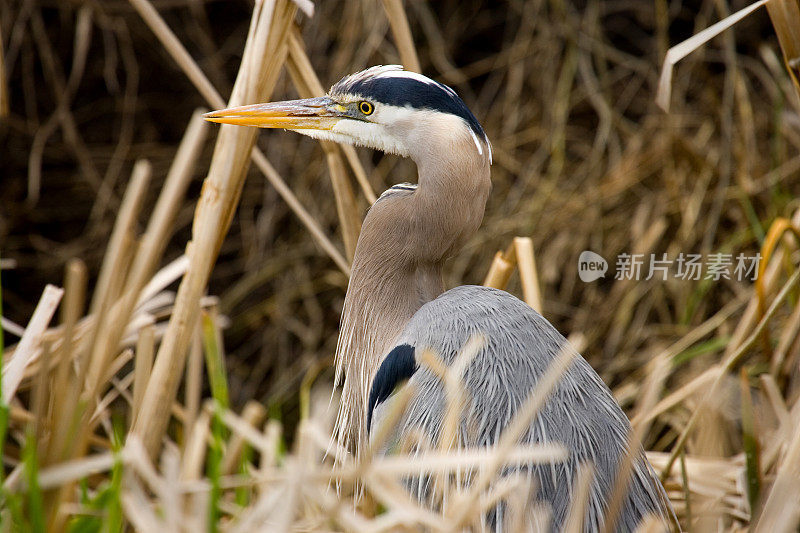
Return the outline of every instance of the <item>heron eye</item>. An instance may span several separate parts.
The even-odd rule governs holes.
[[[359,103],[359,110],[365,115],[369,115],[373,113],[374,109],[374,107],[371,103],[366,101],[363,101]]]

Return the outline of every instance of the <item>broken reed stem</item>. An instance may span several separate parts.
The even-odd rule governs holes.
[[[175,399],[180,378],[183,372],[187,349],[198,318],[200,299],[204,291],[222,239],[227,232],[234,209],[238,202],[257,132],[256,129],[224,125],[220,128],[211,164],[196,210],[192,231],[192,241],[187,250],[190,265],[180,284],[174,309],[157,355],[154,367],[133,432],[141,438],[145,448],[151,456],[156,456],[170,417],[170,407]],[[256,4],[253,15],[252,29],[246,44],[242,62],[229,104],[233,106],[250,102],[267,100],[275,85],[280,67],[286,55],[286,40],[295,9],[294,4],[279,0],[267,7]]]
[[[540,288],[534,253],[533,242],[529,237],[515,237],[513,241],[520,277],[525,302],[540,314],[543,312]]]
[[[383,0],[383,4],[392,32],[401,62],[405,69],[421,73],[421,68],[407,17],[402,0]]]
[[[148,0],[129,0],[134,7],[159,40],[211,107],[219,109],[225,107],[226,103],[210,82],[185,48]],[[349,275],[349,264],[312,216],[300,202],[260,149],[254,147],[251,151],[252,160],[322,249],[329,256],[345,275]]]
[[[656,100],[657,105],[665,112],[669,112],[673,71],[674,66],[682,59],[699,48],[709,40],[726,30],[764,5],[772,3],[771,0],[759,0],[708,27],[668,50],[663,63],[658,85]]]
[[[497,251],[490,266],[490,268],[482,284],[485,286],[500,289],[505,289],[516,265],[516,251],[513,242],[505,252]]]
[[[39,350],[42,336],[55,312],[63,294],[63,290],[52,285],[47,285],[35,309],[31,319],[10,360],[4,366],[2,373],[2,399],[4,404],[9,404],[14,396],[23,376],[25,370]]]

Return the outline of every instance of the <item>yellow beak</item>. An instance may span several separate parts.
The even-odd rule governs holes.
[[[203,116],[208,121],[227,124],[251,126],[266,128],[330,130],[340,120],[348,116],[344,107],[326,96],[315,98],[258,104],[230,108],[207,113]]]

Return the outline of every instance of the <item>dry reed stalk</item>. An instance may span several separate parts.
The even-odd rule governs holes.
[[[738,322],[733,334],[730,342],[726,348],[725,355],[727,356],[738,348],[758,321],[762,313],[760,300],[757,296],[752,298],[747,307],[742,318]],[[785,251],[783,246],[774,253],[773,258],[770,262],[760,274],[760,285],[762,288],[761,293],[765,296],[772,293],[777,285],[782,268],[782,262],[785,256]],[[792,216],[791,223],[795,228],[800,224],[800,209],[797,209]]]
[[[148,0],[129,0],[168,52],[206,100],[214,108],[224,108],[226,103],[207,78],[188,52]],[[330,240],[320,226],[300,202],[282,178],[259,149],[255,146],[250,153],[253,161],[323,250],[345,274],[349,275],[349,264]]]
[[[253,161],[286,203],[297,216],[318,244],[345,275],[350,276],[350,265],[338,249],[330,240],[319,225],[302,205],[285,182],[260,150],[253,148],[252,155]]]
[[[413,38],[408,21],[407,15],[403,5],[403,0],[383,0],[383,4],[392,32],[397,47],[401,62],[406,69],[414,72],[421,73],[421,68]]]
[[[179,287],[175,308],[169,322],[168,328],[158,352],[153,372],[143,399],[142,410],[132,432],[141,437],[148,452],[153,455],[157,453],[170,416],[169,406],[175,398],[188,347],[198,316],[198,303],[207,284],[210,272],[241,192],[257,130],[223,125],[219,131],[212,161],[195,213],[192,242],[187,253],[191,261]],[[279,0],[269,6],[256,5],[242,63],[229,104],[233,106],[250,102],[266,100],[274,87],[280,67],[286,55],[286,40],[295,9],[293,5]]]
[[[729,28],[761,7],[767,4],[772,0],[759,0],[712,25],[679,44],[670,48],[665,57],[659,81],[656,102],[665,112],[669,112],[673,69],[675,64],[713,38]]]
[[[421,471],[433,473],[450,473],[462,469],[481,469],[491,466],[498,458],[498,454],[492,448],[476,448],[463,450],[428,451],[412,455],[388,455],[373,459],[370,465],[370,470],[395,477],[412,475]],[[569,452],[560,444],[532,444],[528,445],[513,445],[506,454],[500,454],[499,458],[503,465],[519,465],[528,463],[545,464],[567,460]]]
[[[535,487],[527,480],[522,480],[521,486],[508,497],[509,512],[507,520],[509,531],[522,531],[525,527],[526,518],[533,514],[534,516],[538,515],[529,503],[531,501],[532,493]],[[549,521],[549,517],[543,517],[537,524],[537,530],[545,530]]]
[[[752,333],[733,354],[726,357],[725,361],[718,363],[703,374],[716,373],[708,389],[703,396],[699,404],[686,424],[673,448],[670,458],[661,475],[663,480],[669,474],[678,455],[683,449],[689,435],[696,425],[701,408],[714,397],[723,379],[744,354],[752,347],[770,320],[781,305],[784,299],[800,280],[800,268],[790,278],[783,287]]]
[[[12,357],[4,365],[2,376],[2,399],[5,404],[9,404],[14,396],[23,376],[25,369],[32,361],[40,349],[43,334],[56,310],[63,294],[64,290],[48,284],[44,290],[28,325]]]
[[[359,471],[359,475],[364,469],[368,469],[371,462],[382,448],[386,441],[393,433],[408,404],[413,397],[416,391],[413,384],[408,383],[400,389],[389,405],[384,418],[381,423],[374,429],[374,433],[370,437],[369,446],[366,453],[360,458]],[[337,461],[341,462],[346,456],[336,456]]]
[[[535,310],[541,314],[542,308],[541,293],[533,248],[533,241],[527,237],[515,237],[505,252],[500,251],[496,253],[482,285],[499,289],[505,289],[514,270],[518,265],[524,301]]]
[[[447,398],[447,408],[440,436],[439,449],[443,452],[458,448],[460,423],[463,412],[463,406],[467,405],[468,398],[463,379],[464,372],[478,354],[486,345],[486,339],[478,334],[470,337],[453,362],[440,376],[443,381]],[[431,353],[427,351],[422,355]]]
[[[152,368],[155,345],[155,333],[153,325],[141,328],[135,351],[133,391],[133,402],[131,406],[130,422],[129,427],[132,427],[138,413],[141,407],[142,400]]]
[[[372,205],[376,200],[377,198],[373,189],[369,181],[365,170],[358,156],[354,146],[346,144],[340,144],[339,147],[343,151],[348,162],[355,175],[361,189],[364,194],[368,204]]]
[[[39,371],[34,382],[32,393],[31,410],[33,415],[32,426],[32,434],[35,436],[37,445],[39,449],[37,456],[41,457],[45,442],[44,438],[50,429],[47,415],[49,399],[48,395],[50,376],[50,362],[52,354],[52,348],[49,342],[44,342],[41,349]]]
[[[234,473],[238,465],[245,446],[245,440],[241,434],[236,432],[229,441],[222,459],[221,471],[223,475]],[[267,414],[265,409],[260,403],[253,401],[249,401],[245,406],[241,416],[242,420],[254,428],[262,423]]]
[[[759,377],[762,387],[769,402],[778,420],[778,425],[781,426],[787,423],[789,419],[789,411],[781,395],[780,389],[773,376],[769,374],[761,374]]]
[[[579,465],[577,469],[573,486],[572,500],[567,517],[564,523],[563,531],[566,533],[581,533],[583,530],[583,526],[586,514],[587,504],[589,500],[591,484],[594,478],[594,464],[587,462]]]
[[[0,34],[0,118],[4,118],[8,117],[10,110],[10,101],[5,64],[3,43],[2,34]]]
[[[136,302],[136,307],[145,310],[148,304],[155,305],[165,305],[172,302],[172,300],[155,303],[159,294],[166,289],[169,285],[182,277],[187,270],[190,262],[189,258],[184,254],[175,259],[155,273],[145,286],[141,289],[139,298]]]
[[[783,217],[777,217],[770,226],[765,237],[761,250],[761,259],[758,269],[758,274],[755,284],[756,295],[758,302],[758,316],[763,316],[766,295],[764,285],[766,267],[770,262],[778,244],[784,244],[784,248],[789,246],[786,241],[786,237],[794,237],[796,241],[800,241],[800,229],[788,219]],[[765,355],[771,358],[771,348],[768,335],[761,338],[764,340],[764,347]],[[791,248],[786,252],[791,256]]]
[[[516,250],[513,243],[504,251],[497,251],[492,262],[482,285],[499,289],[505,289],[516,265]]]
[[[176,445],[169,440],[165,445],[161,455],[159,467],[167,489],[159,502],[163,515],[166,531],[180,531],[183,523],[183,516],[182,497],[180,479],[180,453]]]
[[[655,364],[659,364],[660,359],[669,361],[718,328],[747,301],[743,297],[728,303],[725,307],[703,323],[684,336],[654,358]],[[706,386],[709,381],[716,378],[721,371],[712,367],[665,397],[645,413],[639,413],[632,421],[634,426],[651,420],[684,401],[702,387]]]
[[[787,360],[787,355],[796,341],[800,332],[800,306],[796,306],[792,311],[779,338],[778,343],[770,360],[770,373],[776,377],[783,373],[788,373],[784,367]]]
[[[117,345],[121,334],[118,314],[112,318],[111,308],[120,295],[123,281],[126,277],[128,264],[126,259],[133,244],[137,220],[150,179],[151,171],[150,163],[145,160],[138,160],[135,165],[123,201],[120,211],[110,238],[90,307],[90,313],[97,317],[91,343],[91,353],[87,362],[87,391],[89,402],[97,394],[101,385],[101,379]]]
[[[183,452],[181,471],[181,479],[186,480],[191,480],[200,479],[207,446],[207,441],[210,431],[211,414],[203,409],[199,414],[190,430],[186,434]]]
[[[477,335],[471,337],[460,350],[452,364],[448,366],[435,354],[430,350],[423,350],[418,360],[427,366],[442,382],[446,395],[446,405],[444,417],[439,436],[438,448],[441,453],[459,449],[462,438],[459,429],[464,407],[469,402],[463,379],[463,373],[474,358],[485,345],[486,339]],[[433,487],[432,499],[444,501],[448,490],[449,480],[443,475],[439,475]],[[460,485],[461,471],[456,471],[456,486]]]
[[[431,529],[435,531],[446,531],[447,521],[438,514],[420,505],[408,492],[402,485],[393,479],[370,470],[365,473],[364,478],[365,485],[369,486],[371,493],[376,499],[380,503],[392,512],[406,517],[404,524],[417,524],[426,529]]]
[[[621,459],[617,472],[605,515],[604,532],[611,533],[616,528],[629,487],[632,473],[636,467],[635,462],[640,459],[642,451],[642,442],[650,427],[644,415],[652,410],[657,402],[669,373],[671,362],[666,358],[658,358],[654,362],[644,384],[642,400],[637,407],[638,419],[639,423],[633,425],[628,437],[627,452]]]
[[[800,96],[800,30],[800,6],[796,0],[771,0],[766,5],[772,23],[778,38],[783,55],[784,63],[796,90]]]
[[[52,433],[49,444],[49,449],[42,459],[44,465],[55,463],[63,457],[63,443],[67,442],[70,424],[75,415],[77,404],[82,387],[82,377],[85,376],[86,358],[82,358],[77,362],[79,370],[76,375],[71,375],[72,355],[74,349],[73,342],[74,331],[83,311],[86,296],[87,274],[86,266],[82,261],[74,259],[68,262],[65,269],[64,298],[61,310],[61,322],[63,326],[63,339],[54,384],[54,391],[63,391],[59,401],[54,401],[51,422]]]
[[[44,491],[55,489],[78,481],[91,475],[107,471],[111,469],[117,459],[112,452],[102,453],[64,462],[42,469],[39,473],[39,485]]]
[[[794,416],[792,436],[783,461],[778,469],[776,478],[762,508],[760,518],[755,528],[755,532],[785,532],[796,531],[800,520],[800,507],[795,496],[800,492],[800,434],[797,430],[797,424],[800,420],[800,416]],[[800,409],[795,410],[800,414]]]
[[[184,404],[185,408],[184,427],[184,444],[189,437],[194,429],[197,418],[200,410],[203,381],[203,372],[204,360],[200,327],[199,323],[191,340],[188,359],[186,366],[186,372],[184,388]]]
[[[646,516],[645,516],[638,526],[635,533],[663,533],[669,530],[666,530],[662,521],[657,517],[651,514]]]
[[[259,468],[262,473],[271,467],[275,466],[278,456],[278,449],[282,434],[282,427],[276,420],[268,419],[265,424],[262,432],[267,443],[267,449],[260,449]],[[329,443],[332,439],[327,439]]]
[[[125,483],[127,490],[121,495],[121,503],[126,516],[136,531],[163,531],[163,524],[160,518],[152,507],[145,491],[133,474],[128,474],[125,479]]]
[[[520,277],[525,302],[540,314],[543,312],[538,274],[536,265],[532,240],[528,237],[515,237],[513,241]]]
[[[251,422],[227,409],[220,414],[220,418],[223,424],[227,427],[244,442],[246,442],[253,447],[260,453],[269,453],[274,452],[274,442],[258,431]],[[206,402],[204,406],[204,412],[210,415],[213,414],[214,407],[212,402]],[[253,410],[249,416],[255,419],[259,417],[263,418],[265,414],[252,408]]]
[[[322,140],[320,143],[326,155],[335,202],[347,258],[352,261],[361,227],[361,216],[336,143]],[[325,91],[316,75],[306,54],[296,26],[293,26],[288,38],[288,56],[287,67],[296,88],[301,98],[310,98],[324,95]]]

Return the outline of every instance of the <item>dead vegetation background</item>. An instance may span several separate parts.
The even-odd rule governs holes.
[[[800,446],[791,430],[800,419],[797,397],[800,317],[795,269],[800,183],[800,123],[797,97],[766,11],[759,11],[677,65],[669,115],[654,104],[661,64],[668,47],[745,5],[741,2],[593,1],[430,2],[317,2],[312,16],[280,1],[274,18],[259,25],[279,45],[262,59],[262,90],[280,100],[316,92],[314,73],[325,89],[344,75],[370,65],[418,61],[422,72],[455,88],[485,127],[494,148],[493,189],[481,231],[447,267],[447,286],[482,282],[496,250],[505,250],[516,235],[533,238],[544,315],[563,332],[583,335],[583,354],[611,387],[637,424],[656,469],[674,466],[665,479],[685,528],[702,530],[715,523],[734,530],[755,523],[779,474],[799,468]],[[8,494],[24,493],[24,454],[32,420],[51,420],[35,427],[41,468],[113,449],[116,416],[136,418],[152,361],[173,310],[177,279],[191,267],[179,262],[190,238],[197,203],[220,130],[189,121],[198,107],[209,108],[209,86],[187,77],[193,66],[159,31],[148,10],[154,8],[214,88],[227,100],[238,74],[253,9],[251,2],[155,1],[58,2],[0,0],[0,35],[3,48],[0,84],[0,244],[5,345],[16,344],[46,284],[86,283],[86,305],[78,288],[72,305],[34,345],[17,395],[10,403],[10,433],[3,454]],[[253,164],[208,282],[207,329],[194,336],[186,377],[172,376],[180,390],[168,434],[178,445],[186,479],[199,480],[178,495],[209,493],[220,513],[208,518],[235,529],[259,514],[241,518],[271,491],[251,488],[247,499],[212,482],[256,460],[242,453],[245,441],[258,451],[262,474],[279,468],[274,439],[255,442],[242,429],[214,427],[223,412],[201,406],[200,397],[218,396],[212,377],[200,379],[203,362],[224,361],[225,406],[259,428],[267,416],[282,423],[287,444],[307,459],[320,451],[320,443],[302,432],[312,382],[329,383],[339,315],[347,282],[348,230],[368,207],[368,191],[415,179],[413,163],[359,149],[356,160],[295,134],[264,132],[255,142],[329,244],[325,249]],[[680,253],[765,255],[760,298],[751,280],[613,280],[614,260],[620,253],[666,254],[673,259]],[[71,372],[97,380],[74,402],[84,444],[62,456],[54,451],[60,389]],[[146,479],[148,492],[129,477],[121,490],[126,519],[143,529],[158,513],[138,524],[131,516],[172,496],[145,474],[146,454],[128,448],[116,458]],[[130,244],[147,226],[171,170],[182,174],[169,203],[173,212],[149,256],[154,264],[126,270],[144,250]],[[65,527],[66,517],[90,513],[49,477],[43,501],[48,526]],[[320,488],[316,515],[306,507],[280,522],[350,529],[361,527],[336,514]],[[598,252],[611,262],[607,278],[586,284],[577,277],[578,256],[583,249]],[[215,477],[202,469],[204,435],[216,436],[224,465]],[[138,293],[156,270],[177,259],[176,273],[145,298]],[[87,344],[63,349],[64,330],[86,332]],[[100,340],[89,312],[113,332]],[[178,170],[173,163],[183,138],[189,148]],[[656,396],[643,405],[645,385],[655,385]],[[121,300],[131,304],[119,316],[109,312]],[[90,479],[89,487],[100,492],[103,477]],[[168,481],[171,457],[159,471]],[[508,290],[523,293],[514,276]],[[357,181],[360,166],[370,186]],[[263,433],[275,439],[275,424]],[[20,346],[6,351],[9,362]]]

